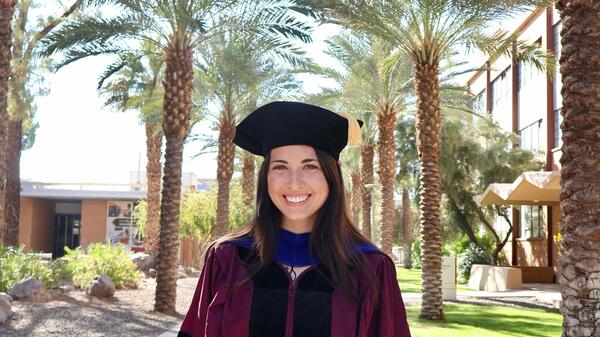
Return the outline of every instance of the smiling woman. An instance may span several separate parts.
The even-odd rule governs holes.
[[[256,212],[249,224],[242,230],[219,239],[209,251],[191,306],[179,332],[179,337],[256,337],[321,337],[336,336],[381,337],[409,337],[410,333],[393,263],[387,256],[361,235],[348,216],[341,170],[338,160],[341,151],[360,131],[360,122],[319,107],[296,102],[274,102],[257,109],[238,125],[234,142],[243,149],[265,157],[258,176]]]

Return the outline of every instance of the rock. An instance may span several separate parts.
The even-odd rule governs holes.
[[[106,275],[100,275],[95,277],[93,281],[91,286],[86,291],[89,295],[97,297],[110,297],[114,296],[116,289],[114,284],[110,277]]]
[[[28,277],[16,283],[8,290],[8,294],[15,299],[22,299],[28,297],[41,290],[43,286],[42,282],[32,277]]]
[[[9,303],[13,301],[14,300],[13,297],[3,292],[0,292],[0,298],[2,298],[6,299]]]
[[[135,263],[137,269],[140,271],[146,272],[150,269],[154,267],[155,263],[155,257],[151,255],[143,253],[139,253],[132,254],[128,257]]]
[[[8,296],[0,296],[0,323],[4,323],[8,318],[12,312],[11,305],[10,301],[6,298],[11,296],[7,295]]]

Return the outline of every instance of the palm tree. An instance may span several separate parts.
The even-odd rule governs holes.
[[[6,127],[8,119],[7,101],[8,91],[8,83],[10,72],[10,64],[12,55],[11,51],[12,41],[12,27],[11,23],[15,5],[15,0],[0,0],[0,243],[9,244],[7,239],[13,235],[9,235],[5,226],[5,194],[6,164],[7,160],[6,155]]]
[[[164,92],[160,80],[164,66],[162,59],[154,46],[148,43],[143,43],[144,58],[140,58],[133,55],[129,58],[130,62],[126,64],[116,73],[108,69],[111,74],[109,78],[102,77],[98,87],[102,94],[106,98],[105,105],[113,107],[120,111],[134,110],[140,114],[140,119],[145,127],[147,164],[146,168],[147,194],[146,229],[144,235],[144,244],[145,252],[154,256],[158,255],[160,212],[162,142],[163,135],[162,126],[162,109]],[[115,79],[109,82],[107,80],[114,77]]]
[[[372,33],[387,41],[398,51],[396,60],[403,61],[407,54],[413,63],[417,110],[416,117],[417,146],[420,163],[421,196],[420,200],[421,222],[422,278],[422,305],[420,317],[424,319],[444,320],[441,284],[441,237],[440,214],[441,188],[439,165],[441,116],[440,111],[439,73],[440,61],[457,47],[477,48],[494,57],[504,54],[517,59],[531,61],[539,68],[544,68],[543,61],[547,61],[546,55],[539,49],[516,40],[515,36],[504,32],[486,33],[487,25],[493,21],[508,18],[518,12],[530,9],[534,6],[552,3],[546,0],[498,1],[404,0],[384,2],[310,0],[305,1],[322,10],[326,16],[352,27]]]
[[[361,118],[361,114],[368,118],[375,115],[377,125],[376,132],[377,136],[378,166],[379,181],[382,187],[381,242],[382,251],[391,254],[394,237],[394,228],[395,210],[393,197],[395,173],[396,169],[394,131],[396,124],[397,114],[407,94],[405,87],[406,82],[410,79],[410,67],[403,67],[398,64],[390,68],[385,61],[392,55],[389,45],[380,40],[366,34],[351,34],[346,32],[332,38],[329,42],[328,54],[340,60],[346,69],[346,74],[341,75],[331,71],[342,85],[340,94],[347,98],[342,100],[342,106],[347,106]],[[363,170],[367,170],[362,180],[363,184],[369,184],[372,176],[373,137],[366,137],[362,150]],[[363,213],[363,232],[370,233],[370,227],[369,214]],[[369,189],[365,189],[369,199],[362,201],[370,205],[370,193]],[[328,93],[328,97],[333,97],[332,93]],[[369,111],[368,115],[362,111]],[[371,131],[365,128],[366,133]]]
[[[562,337],[598,335],[600,329],[597,324],[598,320],[594,315],[597,311],[595,304],[599,296],[598,287],[597,269],[600,246],[598,239],[600,212],[597,201],[598,181],[595,174],[598,167],[598,136],[600,126],[596,121],[600,114],[600,97],[598,93],[598,83],[600,83],[600,61],[597,56],[600,49],[596,35],[600,26],[600,7],[597,2],[574,0],[561,0],[557,2],[563,25],[561,34],[563,47],[560,57],[560,66],[563,86],[562,90],[563,102],[563,122],[561,126],[563,133],[560,206],[561,210],[560,231],[562,238],[561,277],[563,305],[561,309],[564,316]]]
[[[242,155],[242,183],[243,203],[248,207],[253,207],[254,196],[255,190],[255,176],[256,164],[254,156],[252,153],[245,151]]]
[[[238,119],[245,116],[257,107],[257,102],[270,96],[268,99],[298,90],[298,85],[291,81],[289,72],[281,72],[275,65],[272,59],[273,55],[280,55],[296,63],[303,61],[303,54],[299,49],[291,47],[288,42],[270,34],[264,34],[260,32],[236,32],[231,30],[215,36],[210,42],[206,59],[205,75],[206,81],[211,87],[210,92],[214,93],[213,98],[215,105],[220,106],[220,112],[217,118],[217,125],[219,132],[218,144],[217,173],[218,196],[217,201],[217,217],[213,235],[218,237],[228,232],[229,228],[228,220],[229,208],[229,188],[234,169],[235,147],[233,140]],[[253,175],[246,175],[247,185],[254,183]],[[249,170],[249,161],[253,161],[253,157],[246,157],[246,170]]]
[[[175,312],[179,212],[181,189],[181,176],[184,143],[190,129],[190,120],[192,112],[193,68],[194,50],[221,28],[217,24],[227,20],[214,19],[220,14],[232,20],[243,18],[243,24],[239,24],[238,29],[252,29],[270,32],[274,35],[299,37],[306,41],[311,39],[303,30],[306,25],[295,20],[291,11],[305,12],[305,6],[283,5],[274,0],[266,5],[250,7],[247,2],[210,0],[206,1],[182,0],[167,1],[157,0],[152,1],[110,0],[99,1],[87,0],[84,5],[98,10],[104,8],[119,8],[119,13],[109,18],[99,15],[100,11],[85,13],[48,37],[46,54],[64,51],[66,56],[62,66],[86,57],[98,55],[116,55],[118,60],[110,66],[115,73],[128,60],[123,60],[124,55],[141,55],[139,44],[131,40],[146,41],[154,45],[161,51],[165,65],[163,80],[164,95],[162,127],[166,140],[162,195],[161,199],[159,252],[157,260],[157,283],[155,295],[155,310],[161,312]],[[260,7],[261,11],[250,10]]]

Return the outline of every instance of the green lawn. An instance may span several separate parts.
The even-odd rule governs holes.
[[[399,267],[396,268],[397,273],[397,277],[400,287],[401,291],[404,293],[417,293],[421,292],[421,284],[422,280],[421,275],[421,269],[412,269],[410,270]],[[475,291],[466,287],[466,285],[457,284],[457,291]]]
[[[434,322],[417,319],[420,307],[407,307],[409,325],[413,337],[459,337],[552,337],[561,335],[562,316],[557,312],[548,310],[536,309],[525,309],[497,306],[479,306],[463,304],[459,305],[445,305],[446,322]]]

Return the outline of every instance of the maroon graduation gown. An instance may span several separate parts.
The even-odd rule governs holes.
[[[303,272],[293,282],[283,267],[276,262],[271,263],[249,281],[240,285],[240,280],[247,279],[247,264],[241,261],[248,261],[251,253],[248,249],[229,243],[222,243],[210,248],[190,307],[177,337],[410,337],[403,300],[398,286],[394,264],[388,256],[377,252],[365,253],[364,257],[376,274],[379,285],[379,300],[375,301],[369,296],[367,280],[356,273],[354,277],[363,301],[356,303],[343,297],[327,281],[328,271],[320,265],[312,266]]]

